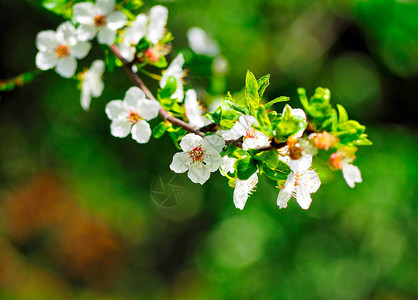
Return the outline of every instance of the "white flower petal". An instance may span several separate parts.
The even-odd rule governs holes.
[[[167,82],[167,81],[170,76],[174,76],[178,81],[181,81],[177,79],[181,79],[184,73],[182,69],[184,62],[184,58],[182,53],[180,53],[170,64],[169,66],[162,76],[162,78],[160,82],[160,87],[163,88]]]
[[[306,210],[307,209],[308,209],[312,201],[310,194],[307,188],[306,188],[302,185],[298,185],[296,188],[296,199],[301,208]]]
[[[220,153],[225,146],[225,142],[223,138],[221,136],[214,134],[213,135],[207,136],[203,139],[202,144],[203,148],[208,150],[211,151],[211,150],[216,152],[219,153]]]
[[[120,119],[115,119],[117,120],[113,120],[110,127],[111,127],[111,134],[116,137],[124,138],[124,137],[128,136],[129,133],[131,129],[131,124],[128,120]]]
[[[98,28],[94,25],[82,24],[78,26],[77,31],[78,39],[81,41],[87,41],[93,39],[96,35],[98,31]]]
[[[139,88],[135,86],[134,86],[130,88],[129,88],[127,92],[125,94],[124,101],[130,108],[134,110],[138,110],[139,108],[139,101],[147,99],[143,91]]]
[[[201,184],[202,185],[208,180],[210,176],[210,172],[206,169],[204,165],[195,163],[191,165],[188,173],[188,177],[190,178],[192,182]]]
[[[68,21],[66,21],[58,26],[56,33],[56,38],[58,43],[61,44],[67,45],[69,46],[74,45],[77,43],[77,39],[78,37],[77,32],[74,26]]]
[[[220,53],[219,52],[219,48],[217,44],[211,39],[208,36],[204,30],[200,28],[196,27],[193,27],[189,29],[187,33],[188,41],[190,47],[195,53],[203,55],[211,56],[215,56]]]
[[[233,200],[235,207],[241,210],[243,209],[249,196],[246,192],[240,189],[236,189],[238,188],[236,187],[233,194]]]
[[[147,38],[151,43],[156,44],[163,38],[165,31],[165,26],[167,22],[168,15],[168,11],[166,7],[159,5],[158,5],[151,8],[149,14],[149,22]]]
[[[140,100],[138,106],[139,104],[139,112],[142,118],[143,118],[148,121],[157,117],[159,112],[160,107],[161,107],[159,102],[155,100]]]
[[[53,54],[55,53],[47,52],[38,52],[36,56],[36,67],[42,70],[47,70],[52,68],[56,66],[58,62],[58,58]]]
[[[148,142],[151,136],[151,130],[150,126],[146,121],[142,120],[141,120],[134,124],[131,131],[132,135],[132,138],[139,143],[143,144]]]
[[[136,20],[132,23],[130,27],[126,29],[124,40],[124,44],[128,45],[129,46],[133,45],[137,45],[140,40],[146,35],[148,19],[146,15],[142,14],[141,14],[137,16]]]
[[[91,100],[91,94],[89,89],[83,86],[81,93],[81,104],[82,108],[86,111],[88,111],[90,106]]]
[[[70,47],[70,54],[79,59],[86,57],[89,52],[91,48],[91,44],[89,42],[85,41],[86,42],[79,42],[73,46]]]
[[[244,207],[251,191],[254,189],[258,182],[258,177],[257,173],[253,173],[248,180],[241,180],[237,179],[233,197],[235,206],[240,209],[242,210]]]
[[[208,171],[210,172],[214,172],[217,170],[218,170],[222,163],[222,157],[217,153],[211,152],[213,153],[207,152],[206,151],[204,158],[204,162]]]
[[[358,167],[348,163],[344,163],[342,170],[344,178],[349,187],[353,188],[355,187],[355,183],[361,183],[362,181],[361,173],[359,168]]]
[[[123,102],[122,100],[112,100],[114,101],[110,101],[106,106],[105,111],[107,115],[110,120],[116,120],[125,117],[127,117],[127,112],[124,107]]]
[[[36,37],[36,45],[39,51],[44,52],[48,50],[53,50],[58,46],[58,42],[56,40],[56,32],[52,30],[46,30],[38,33]]]
[[[180,146],[183,151],[188,152],[190,151],[201,144],[202,142],[202,137],[192,133],[189,133],[183,137],[180,143]]]
[[[236,161],[236,159],[235,158],[231,158],[227,156],[223,156],[225,157],[222,157],[222,162],[221,167],[224,172],[229,173],[234,173],[234,164]]]
[[[206,124],[205,123],[202,116],[198,101],[197,100],[197,94],[195,90],[191,89],[186,92],[185,103],[185,105],[186,115],[188,119],[190,124],[193,126],[200,127],[198,128],[202,127]]]
[[[127,18],[125,14],[120,11],[115,11],[110,14],[107,19],[107,23],[106,26],[115,31],[116,30],[121,28],[126,25],[127,21]]]
[[[312,163],[312,156],[310,155],[303,155],[302,157],[297,160],[290,160],[289,162],[289,166],[293,172],[297,173],[301,173],[306,171],[311,167]]]
[[[103,14],[107,14],[112,11],[114,10],[115,4],[115,0],[96,0],[96,6]]]
[[[256,136],[254,138],[250,137],[244,138],[244,141],[242,145],[243,150],[256,149],[257,149],[269,146],[270,144],[270,139],[263,133],[259,131],[255,131]]]
[[[190,167],[191,161],[189,154],[186,152],[179,152],[181,153],[177,153],[173,156],[173,160],[171,164],[170,165],[170,169],[177,173],[182,173],[186,172],[189,168]]]
[[[109,46],[113,44],[116,36],[116,32],[108,27],[106,26],[105,26],[101,28],[98,34],[98,35],[97,39],[100,44],[104,44],[109,45]]]
[[[91,3],[87,2],[83,2],[85,3],[79,3],[73,6],[73,19],[74,23],[77,23],[90,25],[94,25],[94,17],[98,15],[100,13],[99,12],[96,6]]]
[[[309,192],[310,193],[315,193],[319,188],[321,184],[320,180],[316,172],[312,170],[308,170],[301,175],[300,181],[300,185],[303,185]]]
[[[105,68],[105,64],[103,60],[99,59],[96,59],[92,64],[89,70],[89,72],[93,73],[94,74],[99,77],[100,77],[103,75]]]
[[[74,57],[70,56],[66,56],[68,57],[61,59],[58,63],[56,68],[56,72],[60,75],[65,78],[69,78],[73,76],[76,70],[77,64],[77,63]]]
[[[136,48],[124,43],[123,44],[119,43],[118,46],[118,48],[122,56],[126,61],[130,62],[134,60],[135,56]]]
[[[291,197],[295,187],[295,177],[294,173],[290,173],[288,176],[287,180],[286,180],[284,188],[280,191],[277,200],[277,205],[281,208],[286,208],[287,204]]]

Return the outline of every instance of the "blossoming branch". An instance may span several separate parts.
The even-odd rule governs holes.
[[[81,92],[81,107],[88,112],[92,99],[101,96],[104,90],[103,73],[122,66],[134,85],[121,95],[122,100],[112,100],[107,103],[105,112],[110,121],[110,134],[122,139],[129,135],[139,144],[147,143],[151,137],[158,139],[167,133],[181,152],[174,154],[170,169],[177,173],[186,173],[192,182],[204,184],[217,169],[228,181],[229,186],[234,187],[233,202],[237,208],[243,209],[249,197],[255,190],[261,175],[266,177],[278,188],[277,205],[281,208],[287,207],[288,202],[293,196],[302,209],[308,209],[312,201],[311,194],[316,192],[322,183],[312,164],[315,157],[328,157],[328,165],[333,171],[341,170],[344,178],[351,188],[362,181],[360,170],[353,164],[358,146],[371,145],[365,133],[365,127],[356,121],[349,119],[346,110],[340,105],[332,107],[330,90],[318,87],[310,99],[303,88],[297,89],[302,108],[293,108],[287,104],[279,112],[273,109],[290,98],[283,96],[269,101],[263,97],[271,76],[266,75],[258,79],[249,70],[246,75],[242,98],[229,93],[210,106],[209,111],[198,101],[198,94],[187,81],[187,73],[184,68],[185,58],[181,52],[169,63],[167,58],[172,50],[173,36],[167,28],[168,10],[159,4],[144,12],[141,1],[96,0],[96,2],[75,0],[49,0],[43,2],[43,6],[67,19],[55,30],[40,31],[36,38],[37,55],[35,61],[38,69],[43,71],[54,69],[61,77],[77,79]],[[195,54],[211,57],[215,72],[221,73],[225,71],[227,64],[217,45],[202,29],[193,28],[188,31],[189,45]],[[91,41],[96,38],[104,52],[104,60],[95,60],[89,69],[77,72],[77,60],[87,57],[92,47]],[[0,82],[0,90],[8,90],[32,80],[38,72],[26,73],[7,81]],[[159,82],[159,88],[152,93],[138,75],[151,77]],[[148,121],[158,117],[162,119],[153,129]],[[161,69],[161,75],[150,72],[149,67]]]

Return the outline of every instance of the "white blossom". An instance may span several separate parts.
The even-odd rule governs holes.
[[[243,142],[242,146],[243,150],[256,149],[269,146],[270,144],[270,138],[260,131],[257,130],[252,127],[253,124],[257,124],[256,120],[253,116],[241,115],[239,119],[231,129],[223,134],[223,137],[227,140],[236,140],[243,136]]]
[[[42,70],[47,70],[55,67],[57,73],[63,77],[68,78],[74,75],[77,67],[77,63],[76,59],[82,59],[87,55],[91,48],[91,44],[88,42],[82,42],[78,40],[78,38],[75,27],[69,22],[65,22],[58,26],[57,31],[49,30],[39,32],[36,38],[36,45],[39,51],[36,56],[36,66]]]
[[[104,84],[102,78],[103,72],[104,74],[105,64],[103,60],[95,60],[92,64],[89,70],[84,73],[82,81],[81,100],[81,105],[84,110],[89,110],[91,100],[91,96],[92,97],[96,98],[102,95],[104,87]]]
[[[309,169],[312,164],[312,156],[308,155],[303,155],[300,159],[296,160],[290,160],[289,164],[291,171],[287,178],[284,188],[280,191],[277,200],[277,205],[281,208],[286,208],[288,202],[292,196],[294,197],[302,209],[308,209],[312,201],[310,194],[316,192],[320,186],[321,183],[318,176],[315,171]]]
[[[355,183],[361,183],[362,181],[361,173],[358,167],[346,162],[343,165],[342,170],[343,176],[345,180],[349,187],[353,188],[355,187]]]
[[[136,50],[136,46],[143,37],[146,37],[148,41],[155,45],[164,37],[165,31],[165,27],[167,22],[168,16],[168,11],[166,7],[158,5],[151,8],[148,16],[144,14],[138,15],[135,21],[131,23],[129,27],[126,29],[124,38],[123,43],[119,44],[119,48],[123,57],[128,61],[132,61]]]
[[[160,81],[160,88],[164,88],[167,82],[169,77],[173,76],[176,80],[177,84],[177,88],[176,90],[171,97],[172,99],[176,99],[180,102],[182,101],[184,97],[183,86],[183,78],[185,75],[185,71],[183,70],[184,58],[182,54],[180,53],[170,64],[168,68],[166,70],[162,75],[162,77]]]
[[[193,126],[199,127],[199,128],[211,123],[209,119],[208,119],[202,115],[202,110],[197,99],[197,94],[195,90],[191,89],[186,92],[185,101],[185,109],[187,118],[190,124]]]
[[[187,31],[188,42],[191,49],[197,54],[205,55],[210,56],[215,56],[220,53],[217,43],[208,36],[206,32],[202,29],[197,27],[192,27]]]
[[[115,0],[96,0],[95,4],[88,2],[79,3],[73,6],[73,21],[80,24],[78,27],[78,32],[80,39],[85,41],[93,39],[97,35],[98,42],[101,44],[112,45],[114,42],[116,35],[116,31],[126,25],[127,21],[126,15],[120,11],[115,11]]]
[[[111,133],[113,136],[122,138],[127,136],[130,132],[132,134],[132,138],[139,143],[146,143],[149,141],[151,134],[151,130],[150,125],[146,122],[157,117],[161,105],[155,100],[151,100],[147,99],[143,91],[137,87],[131,87],[126,93],[123,101],[121,100],[114,100],[109,102],[106,106],[106,113],[109,119],[112,120],[111,126]]]
[[[215,172],[220,166],[222,164],[222,160],[220,153],[225,145],[223,138],[217,135],[210,135],[203,138],[195,134],[190,133],[183,137],[180,143],[180,147],[185,152],[176,153],[170,166],[170,169],[177,173],[183,173],[188,171],[188,177],[195,183],[204,184],[209,178],[211,172]]]
[[[258,182],[258,177],[257,172],[252,175],[247,180],[243,180],[237,179],[234,191],[233,200],[236,207],[237,208],[241,210],[243,209],[249,196],[253,191]]]

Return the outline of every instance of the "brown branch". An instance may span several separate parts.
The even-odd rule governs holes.
[[[110,45],[110,49],[115,55],[123,64],[124,69],[127,74],[135,85],[141,89],[144,92],[148,99],[156,100],[154,96],[151,92],[143,82],[131,68],[131,64],[124,59],[116,45]],[[162,108],[159,109],[159,114],[161,118],[168,121],[174,125],[180,126],[188,132],[196,134],[203,137],[204,133],[197,128],[173,116],[169,112]]]

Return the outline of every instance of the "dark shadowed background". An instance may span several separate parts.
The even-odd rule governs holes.
[[[216,172],[204,186],[192,184],[186,175],[176,178],[176,188],[169,191],[158,185],[159,178],[170,180],[169,165],[176,150],[168,136],[141,146],[130,138],[118,139],[111,136],[104,108],[109,100],[120,99],[131,84],[121,69],[105,75],[105,90],[103,96],[93,101],[89,114],[81,109],[76,81],[65,80],[52,71],[43,73],[28,85],[0,95],[0,299],[359,299],[417,299],[417,218],[418,142],[416,113],[418,61],[418,3],[412,0],[338,0],[334,1],[292,0],[184,0],[151,2],[147,6],[160,3],[170,8],[169,27],[176,38],[173,42],[174,51],[182,49],[188,54],[186,31],[194,25],[203,28],[217,41],[228,65],[226,76],[210,81],[199,71],[200,63],[189,61],[189,84],[208,89],[207,100],[229,90],[236,91],[242,88],[246,69],[252,70],[259,77],[270,72],[272,83],[265,94],[269,100],[282,95],[291,96],[290,106],[299,106],[295,90],[302,85],[311,95],[317,86],[331,88],[333,102],[343,104],[351,117],[365,124],[374,146],[358,150],[356,163],[362,171],[364,182],[352,190],[345,183],[340,172],[327,171],[326,162],[316,163],[323,183],[309,210],[304,211],[292,200],[287,209],[279,210],[276,203],[278,191],[265,182],[261,182],[243,211],[235,209],[226,179]],[[55,28],[63,19],[43,9],[35,0],[0,0],[0,79],[8,78],[35,68],[35,38],[38,31]],[[167,207],[156,198],[155,191],[175,194],[184,200],[174,207]],[[79,65],[85,67],[102,55],[97,46]],[[153,89],[157,83],[149,81]]]

